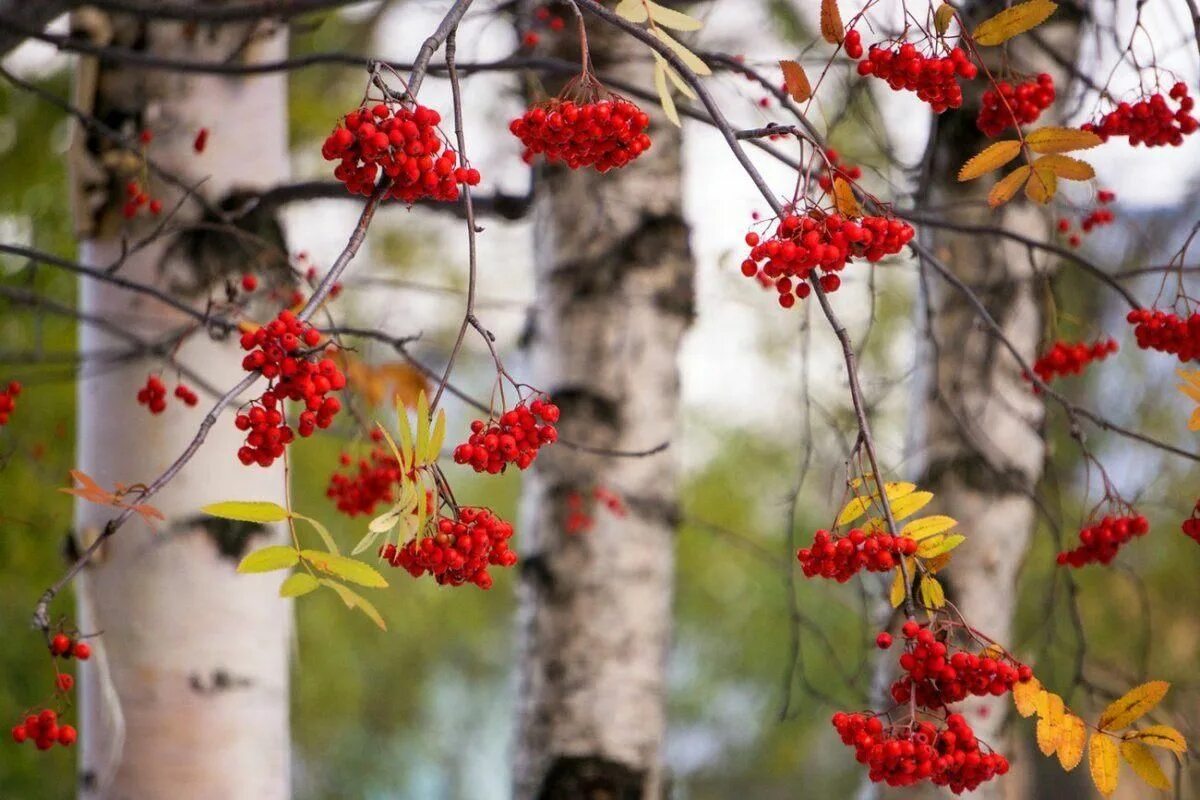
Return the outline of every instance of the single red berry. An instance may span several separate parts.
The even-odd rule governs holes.
[[[77,731],[72,725],[64,725],[59,728],[58,733],[57,740],[60,745],[69,747],[77,741]]]
[[[257,288],[258,284],[258,280],[255,275],[247,273],[242,276],[241,281],[242,289],[246,292],[254,292]]]
[[[882,632],[877,635],[875,642],[878,649],[888,649],[892,644],[892,636],[886,632]]]
[[[56,635],[51,639],[50,648],[51,653],[56,656],[68,655],[71,648],[71,639],[62,633]]]
[[[914,638],[920,630],[920,626],[915,621],[909,620],[902,625],[902,633],[907,638]]]
[[[56,678],[56,686],[60,691],[67,692],[73,688],[74,684],[74,679],[72,675],[65,673],[59,673]]]
[[[84,642],[77,642],[73,648],[73,656],[77,659],[82,661],[90,659],[91,651],[90,646]]]
[[[206,128],[201,128],[197,133],[193,143],[193,148],[196,153],[202,153],[205,149],[210,131]]]

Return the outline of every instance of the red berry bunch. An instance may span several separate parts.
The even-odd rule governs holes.
[[[1058,565],[1078,568],[1090,563],[1110,564],[1119,549],[1133,538],[1145,535],[1149,529],[1148,522],[1143,515],[1128,515],[1117,517],[1105,516],[1098,523],[1081,529],[1079,534],[1080,544],[1072,550],[1060,552],[1056,559]]]
[[[554,14],[548,6],[543,6],[536,9],[534,13],[535,24],[545,25],[550,31],[557,32],[562,31],[565,26],[565,21],[562,16]],[[529,48],[535,47],[540,41],[540,35],[535,30],[531,30],[522,35],[522,46]]]
[[[531,164],[536,155],[544,155],[547,161],[563,163],[572,169],[590,166],[600,173],[624,166],[633,161],[650,148],[651,140],[645,132],[650,118],[636,104],[619,97],[614,96],[576,101],[556,98],[530,108],[521,116],[510,123],[510,131],[526,146],[522,159]]]
[[[1080,128],[1096,133],[1104,142],[1113,136],[1127,136],[1131,146],[1142,144],[1148,147],[1167,146],[1181,146],[1184,137],[1196,131],[1200,124],[1190,112],[1194,109],[1194,99],[1189,96],[1187,85],[1179,81],[1169,90],[1169,98],[1177,103],[1177,109],[1171,110],[1167,98],[1158,92],[1133,104],[1126,102],[1121,103],[1097,123],[1086,123]]]
[[[824,151],[827,162],[826,167],[818,177],[818,183],[822,190],[828,193],[832,192],[834,179],[839,177],[849,181],[856,181],[863,175],[860,166],[843,164],[840,159],[840,154],[830,147]]]
[[[1010,127],[1017,127],[1035,122],[1043,111],[1055,101],[1056,93],[1052,76],[1043,72],[1034,79],[1027,80],[1015,86],[1003,81],[996,84],[996,88],[985,91],[981,99],[981,106],[976,122],[978,129],[989,137],[994,138]]]
[[[1082,342],[1071,343],[1066,341],[1056,341],[1047,352],[1038,357],[1033,366],[1033,370],[1045,384],[1057,377],[1081,374],[1092,361],[1103,360],[1119,350],[1119,345],[1115,339],[1098,340],[1090,345]]]
[[[156,415],[162,413],[166,407],[166,387],[160,378],[154,374],[147,377],[146,385],[137,392],[137,403],[146,405],[151,413]]]
[[[49,647],[52,656],[65,659],[74,658],[81,661],[89,660],[91,653],[90,646],[85,642],[74,640],[63,632],[52,637]]]
[[[807,281],[817,268],[825,273],[819,279],[823,291],[834,292],[840,287],[841,279],[835,273],[843,269],[851,258],[857,257],[876,262],[901,250],[914,236],[913,228],[902,220],[871,216],[855,221],[836,213],[811,212],[802,217],[790,214],[783,217],[771,237],[763,241],[757,233],[749,232],[744,239],[751,248],[748,258],[741,263],[743,275],[758,278],[764,286],[773,286],[778,291],[780,305],[790,309],[798,299],[806,299],[811,289]]]
[[[955,794],[973,790],[986,781],[1008,772],[1009,764],[1002,755],[982,751],[972,730],[961,715],[952,714],[947,717],[945,727],[939,730],[932,722],[925,721],[885,728],[880,718],[863,714],[848,714],[839,712],[833,716],[832,722],[844,744],[854,747],[858,761],[869,766],[869,779],[895,787],[911,786],[927,779],[936,785],[949,787]]]
[[[161,214],[163,207],[161,200],[149,196],[140,183],[136,180],[130,180],[126,185],[125,190],[127,199],[122,208],[122,214],[127,219],[134,219],[144,207],[154,216]]]
[[[394,502],[393,490],[402,479],[400,464],[392,454],[382,448],[374,448],[368,458],[359,459],[356,472],[351,471],[344,474],[336,471],[332,474],[325,495],[334,501],[339,511],[351,516],[371,514],[379,503],[388,504]],[[350,455],[342,454],[340,458],[342,466],[352,466]]]
[[[950,654],[945,641],[940,641],[930,630],[910,621],[903,626],[902,632],[906,640],[906,650],[898,660],[904,674],[891,685],[891,695],[897,704],[907,703],[912,698],[921,709],[936,710],[963,700],[968,696],[998,696],[1010,691],[1017,682],[1028,682],[1033,676],[1032,669],[1005,656],[997,657],[976,654],[960,650]]]
[[[431,536],[410,540],[399,548],[390,543],[381,547],[380,556],[393,566],[405,568],[415,578],[427,573],[433,576],[439,584],[457,586],[470,582],[484,589],[491,588],[492,579],[488,571],[490,565],[509,567],[517,562],[517,553],[508,547],[508,540],[513,534],[512,526],[484,508],[461,507],[456,520],[444,517],[437,520],[437,533]]]
[[[235,423],[238,430],[249,431],[245,444],[238,452],[238,458],[245,465],[256,464],[266,467],[282,456],[285,446],[293,441],[296,432],[303,437],[309,437],[316,428],[327,428],[341,408],[340,401],[328,393],[345,388],[345,376],[332,359],[315,357],[320,343],[320,333],[288,310],[283,310],[276,319],[254,331],[244,333],[240,341],[242,349],[250,351],[241,364],[246,371],[258,371],[271,382],[260,397],[252,401],[248,410],[237,415]],[[285,399],[305,403],[295,432],[285,421],[283,406]]]
[[[895,49],[876,44],[869,49],[866,60],[859,63],[857,70],[862,77],[872,75],[887,82],[892,89],[898,91],[905,90],[915,92],[920,99],[930,104],[934,112],[939,114],[962,105],[963,97],[957,78],[974,79],[977,74],[977,68],[961,48],[954,47],[948,56],[940,57],[921,54],[911,43],[904,43]]]
[[[1133,309],[1127,315],[1127,321],[1135,326],[1135,335],[1138,347],[1144,350],[1151,349],[1175,355],[1181,363],[1200,358],[1200,312],[1194,312],[1186,319],[1181,318],[1174,313],[1151,309]]]
[[[71,725],[60,725],[57,713],[49,708],[38,713],[27,716],[23,723],[13,727],[11,733],[13,741],[18,744],[33,740],[38,750],[49,750],[55,743],[68,748],[77,741],[77,730]]]
[[[1183,521],[1181,528],[1183,533],[1200,544],[1200,502],[1199,500],[1194,508],[1191,516]]]
[[[1114,221],[1115,215],[1111,209],[1104,207],[1116,200],[1116,194],[1109,190],[1100,190],[1097,194],[1097,200],[1101,207],[1094,209],[1079,221],[1082,234],[1089,234],[1094,228],[1108,225]],[[1073,247],[1079,247],[1081,243],[1081,235],[1077,233],[1071,233],[1071,221],[1066,218],[1060,218],[1057,224],[1057,228],[1060,233],[1069,234],[1068,243]]]
[[[381,173],[392,181],[386,196],[411,203],[427,198],[443,201],[455,201],[459,196],[458,183],[475,186],[481,178],[476,169],[457,166],[457,153],[445,143],[437,127],[442,119],[436,110],[418,105],[412,108],[380,102],[370,108],[364,106],[348,114],[324,142],[321,155],[328,161],[341,160],[333,174],[352,193],[367,196],[373,193]]]
[[[20,394],[23,388],[21,383],[17,381],[11,381],[3,391],[0,391],[0,426],[7,425],[11,413],[16,409],[16,399]]]
[[[853,60],[859,60],[863,55],[863,49],[861,39],[861,35],[857,30],[851,29],[845,33],[843,45],[846,55]]]
[[[537,398],[527,406],[523,400],[496,420],[474,420],[471,424],[472,433],[467,442],[456,446],[453,459],[459,464],[468,464],[477,472],[502,473],[510,462],[523,471],[536,459],[540,446],[557,442],[557,431],[554,425],[560,417],[559,408],[551,402]]]
[[[798,550],[797,558],[801,565],[805,577],[821,577],[834,579],[843,584],[862,569],[872,572],[886,572],[894,568],[903,556],[909,556],[916,552],[918,545],[917,541],[908,537],[894,536],[884,533],[869,534],[859,529],[853,529],[846,536],[838,537],[823,529],[816,532],[811,547]]]

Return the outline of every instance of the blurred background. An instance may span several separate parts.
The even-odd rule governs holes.
[[[673,798],[852,797],[863,775],[827,723],[834,710],[864,707],[871,676],[871,581],[843,586],[794,579],[794,548],[830,522],[840,499],[852,421],[837,344],[810,303],[787,314],[738,270],[744,234],[764,205],[710,128],[684,124],[686,209],[698,268],[697,317],[682,351],[684,426],[672,449],[685,466],[683,521],[679,527],[666,761]],[[292,696],[295,796],[304,800],[344,798],[504,798],[509,790],[514,684],[514,577],[501,570],[491,591],[449,590],[401,576],[375,598],[391,629],[386,635],[324,596],[297,603]],[[47,663],[29,620],[35,599],[61,571],[73,500],[60,492],[72,467],[76,388],[88,370],[56,356],[75,348],[75,322],[0,299],[0,380],[22,380],[32,399],[0,434],[0,720],[17,719],[45,686]],[[1195,666],[1200,638],[1200,546],[1178,532],[1200,489],[1196,471],[1180,460],[1096,431],[1088,442],[1124,495],[1151,520],[1152,535],[1121,553],[1116,568],[1078,571],[1089,668],[1120,682],[1150,676],[1173,681],[1172,706],[1190,737],[1200,721]],[[460,317],[467,259],[459,221],[427,210],[383,211],[347,279],[340,306],[347,322],[400,335],[422,332],[412,351],[428,364],[444,364]],[[920,460],[921,411],[914,407],[914,381],[921,368],[914,264],[899,258],[851,275],[833,301],[859,344],[881,459],[900,478]],[[1136,350],[1121,307],[1078,271],[1064,270],[1056,284],[1058,333],[1075,338],[1112,334],[1123,350],[1063,391],[1126,425],[1194,451],[1196,434],[1186,430],[1192,403],[1174,389],[1173,363]],[[1018,634],[1011,648],[1066,694],[1079,641],[1053,560],[1056,535],[1072,535],[1098,496],[1098,476],[1083,463],[1059,413],[1050,413],[1042,521],[1021,574]],[[1200,136],[1181,147],[1150,151],[1111,142],[1093,156],[1101,185],[1117,192],[1116,223],[1086,238],[1082,251],[1113,273],[1165,262],[1192,233]],[[75,258],[65,171],[70,122],[57,108],[0,80],[0,239]],[[876,91],[855,95],[856,110],[831,127],[831,140],[847,160],[863,165],[865,186],[899,205],[930,131],[917,101]],[[439,2],[386,2],[310,17],[291,31],[292,54],[337,50],[408,59],[443,12]],[[480,314],[497,337],[511,372],[523,374],[522,333],[533,294],[529,222],[487,219],[481,241]],[[704,47],[767,65],[812,44],[815,13],[806,4],[779,0],[718,0],[698,6]],[[288,89],[293,177],[327,177],[319,143],[364,90],[361,71],[325,66],[293,72]],[[524,105],[511,76],[481,73],[466,81],[473,159],[492,188],[521,195],[530,179],[506,124]],[[327,522],[340,542],[357,542],[366,523],[338,515],[324,491],[340,452],[360,453],[363,445],[331,431],[295,446],[293,495],[298,510]],[[0,745],[0,798],[64,798],[73,795],[73,751],[44,752]],[[289,247],[323,268],[339,253],[359,211],[357,203],[320,199],[286,208]],[[1090,791],[1084,775],[1065,776],[1032,747],[1032,722],[1015,718],[1014,759],[1027,797],[1084,797]],[[1177,8],[1146,11],[1159,60],[1196,86],[1196,46]],[[70,96],[71,58],[31,42],[4,59],[4,68],[60,96]],[[510,54],[518,43],[509,28],[482,12],[469,16],[460,36],[460,58],[485,60]],[[458,476],[460,501],[490,505],[518,524],[519,472],[499,479]],[[0,254],[0,282],[33,287],[70,305],[76,296],[73,278]],[[725,73],[711,79],[713,91],[744,128],[773,118],[752,83]],[[456,381],[482,395],[491,381],[487,352],[470,346]],[[837,71],[827,81],[829,118],[847,99],[852,77]],[[1101,69],[1111,42],[1100,35],[1086,41],[1083,69]],[[1146,302],[1160,289],[1161,274],[1122,279]],[[462,429],[475,412],[450,400],[450,430]],[[358,355],[370,364],[391,364],[395,354],[368,346]],[[433,80],[425,90],[435,105],[448,106],[447,86]],[[763,160],[767,180],[788,187],[786,170]],[[1088,119],[1095,99],[1074,95],[1077,122]],[[1127,780],[1125,797],[1150,796]]]

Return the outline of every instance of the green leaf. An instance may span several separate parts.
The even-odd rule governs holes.
[[[265,523],[282,521],[287,519],[289,515],[286,509],[273,502],[261,501],[226,501],[210,504],[203,507],[201,511],[212,516],[226,519],[249,522]]]
[[[280,597],[298,597],[309,593],[318,588],[319,584],[317,580],[313,576],[306,572],[296,572],[289,576],[281,585],[280,592]]]
[[[695,54],[686,47],[659,28],[655,28],[651,31],[655,36],[674,52],[677,57],[693,72],[697,75],[704,76],[711,75],[711,69]]]
[[[341,553],[333,537],[327,528],[318,520],[297,513],[293,513],[294,517],[305,521],[312,525],[322,539],[327,549],[334,554]]]
[[[299,555],[296,549],[290,546],[268,546],[247,554],[238,565],[237,572],[242,573],[261,573],[290,568],[299,562]]]
[[[363,562],[335,554],[314,550],[302,550],[299,555],[316,570],[339,577],[354,583],[368,587],[381,588],[388,585],[383,576],[371,566]]]
[[[368,530],[372,533],[380,533],[388,531],[394,528],[401,518],[402,513],[398,506],[394,506],[393,508],[371,520],[368,526]]]
[[[352,551],[350,555],[357,555],[371,547],[374,542],[384,530],[371,530],[362,538]]]
[[[357,593],[342,584],[326,579],[321,579],[320,583],[327,586],[336,592],[350,609],[358,608],[382,630],[386,631],[387,627],[382,617],[374,605]]]

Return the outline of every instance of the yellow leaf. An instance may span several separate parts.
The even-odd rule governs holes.
[[[1164,773],[1147,746],[1136,739],[1126,739],[1120,743],[1120,754],[1142,780],[1154,789],[1167,790],[1171,789],[1171,783]]]
[[[309,523],[317,532],[322,539],[327,549],[334,554],[340,553],[337,545],[332,535],[326,526],[318,520],[298,513],[293,513],[293,517]]]
[[[1047,204],[1057,192],[1057,179],[1053,171],[1035,166],[1025,186],[1025,191],[1027,198],[1041,204]]]
[[[653,28],[651,32],[665,45],[670,48],[681,61],[693,72],[697,75],[706,76],[711,74],[711,70],[705,62],[683,45],[659,28]]]
[[[903,496],[890,503],[894,521],[899,521],[914,514],[930,502],[933,498],[933,494],[925,491],[916,491]]]
[[[200,510],[206,514],[220,518],[240,521],[261,523],[281,521],[287,519],[289,515],[286,509],[273,502],[259,501],[227,501],[206,505]]]
[[[302,550],[299,555],[315,569],[367,587],[382,588],[388,585],[383,576],[371,566],[363,562],[326,552],[314,550]]]
[[[644,23],[648,18],[648,12],[646,6],[639,0],[621,0],[614,9],[615,13],[627,20],[634,23]]]
[[[308,593],[316,589],[319,585],[318,581],[306,572],[296,572],[288,577],[281,586],[279,593],[281,597],[298,597]]]
[[[917,555],[923,558],[933,558],[948,553],[960,545],[967,538],[959,534],[939,535],[922,540],[918,548]]]
[[[1134,734],[1137,739],[1150,746],[1163,748],[1178,753],[1184,753],[1187,749],[1186,739],[1180,732],[1171,726],[1163,725],[1154,725],[1138,731]]]
[[[341,598],[348,608],[358,608],[382,630],[386,631],[387,627],[382,617],[374,605],[358,594],[344,585],[328,579],[321,579],[320,583],[334,590]]]
[[[1032,678],[1028,681],[1014,684],[1012,692],[1015,706],[1019,715],[1025,719],[1036,713],[1038,693],[1043,691],[1040,683],[1036,678]]]
[[[834,44],[840,44],[844,38],[844,27],[836,0],[821,0],[820,25],[822,36],[827,43]]]
[[[1059,178],[1078,181],[1089,180],[1095,177],[1095,170],[1088,162],[1061,154],[1053,154],[1040,157],[1034,163],[1034,169],[1045,168],[1050,170]]]
[[[299,560],[299,555],[294,547],[287,546],[268,546],[247,554],[238,565],[237,572],[242,573],[257,573],[274,571],[289,568],[297,564]]]
[[[925,564],[926,571],[936,574],[946,567],[949,563],[952,557],[950,553],[944,553],[928,560]]]
[[[1021,143],[1016,140],[1006,140],[994,143],[967,161],[959,171],[957,178],[960,182],[970,181],[995,170],[1010,162],[1021,153]]]
[[[1057,754],[1060,764],[1065,771],[1071,771],[1081,762],[1087,738],[1087,729],[1083,720],[1074,714],[1066,713],[1062,719],[1057,745]]]
[[[654,77],[656,91],[658,95],[660,104],[667,119],[677,127],[682,127],[674,101],[667,83],[667,74],[666,69],[669,65],[662,58],[659,54],[655,53],[656,61]]]
[[[947,531],[958,523],[956,519],[943,515],[932,515],[909,521],[902,529],[901,534],[919,541],[933,535]]]
[[[1031,171],[1029,165],[1022,165],[1011,172],[993,186],[988,195],[988,205],[994,208],[1004,204],[1013,198],[1018,190],[1023,186]]]
[[[649,17],[657,24],[680,31],[692,31],[700,29],[703,25],[700,21],[678,11],[663,6],[650,0],[644,0],[649,13]]]
[[[1177,368],[1176,374],[1182,379],[1194,387],[1200,390],[1200,370],[1191,371],[1191,372]]]
[[[928,575],[922,575],[920,582],[920,588],[923,604],[928,608],[942,608],[945,604],[945,596],[943,588],[937,579]]]
[[[948,29],[950,24],[954,17],[955,9],[947,3],[942,3],[937,9],[934,16],[934,25],[936,32],[940,35],[944,35]]]
[[[798,62],[791,60],[781,60],[779,63],[784,76],[785,88],[794,101],[803,103],[809,99],[812,95],[811,85],[804,69]]]
[[[861,217],[861,212],[850,184],[844,179],[840,177],[834,177],[833,190],[835,205],[837,209],[844,217]]]
[[[1151,681],[1133,688],[1106,708],[1099,718],[1098,727],[1105,730],[1113,730],[1126,727],[1157,706],[1169,690],[1170,684],[1164,681]]]
[[[1200,402],[1200,388],[1190,383],[1186,383],[1182,384],[1178,384],[1177,387],[1183,393],[1196,402]]]
[[[400,447],[398,451],[397,459],[406,470],[414,466],[414,457],[413,436],[407,411],[401,406],[398,410],[398,428],[400,436]],[[424,397],[424,391],[419,396]],[[383,430],[386,437],[387,431]]]
[[[890,600],[892,607],[897,608],[904,602],[907,588],[902,571],[896,568],[890,594]]]
[[[1119,765],[1118,746],[1113,738],[1102,733],[1094,733],[1091,738],[1088,750],[1089,769],[1093,781],[1098,791],[1106,797],[1114,791],[1117,785]]]
[[[1008,8],[979,24],[972,33],[972,37],[978,45],[987,46],[998,45],[1019,34],[1038,26],[1051,16],[1057,8],[1057,4],[1048,0],[1029,0]]]
[[[1051,154],[1067,152],[1095,147],[1102,143],[1099,136],[1091,132],[1071,128],[1055,127],[1044,127],[1028,134],[1024,140],[1033,152],[1044,154]]]
[[[1054,754],[1059,744],[1064,716],[1064,705],[1061,696],[1047,692],[1045,698],[1044,707],[1039,707],[1039,718],[1036,729],[1037,743],[1042,753],[1047,756]]]
[[[1200,408],[1196,408],[1189,418],[1188,425],[1189,431],[1195,431],[1200,430]]]
[[[428,450],[430,429],[430,416],[428,400],[423,391],[418,397],[417,414],[417,431],[413,446],[416,458],[415,465],[420,466],[430,462]]]
[[[693,88],[685,81],[674,68],[670,66],[662,56],[657,53],[653,53],[657,62],[661,64],[667,76],[678,91],[682,94],[691,99],[697,99],[697,95]]]

